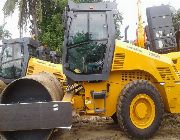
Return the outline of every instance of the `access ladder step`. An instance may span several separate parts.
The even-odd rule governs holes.
[[[92,90],[91,95],[94,100],[100,100],[98,99],[103,100],[104,104],[104,107],[102,108],[96,108],[96,101],[94,101],[94,112],[97,113],[105,113],[106,109],[106,91],[99,92],[95,92],[93,91]]]
[[[93,99],[106,99],[106,91],[98,92],[93,92],[95,91],[91,92],[91,95]]]

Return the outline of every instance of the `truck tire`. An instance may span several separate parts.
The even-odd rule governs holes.
[[[128,136],[132,138],[141,139],[147,139],[153,136],[153,135],[158,129],[161,124],[162,119],[164,111],[164,108],[163,101],[160,94],[156,88],[149,82],[145,80],[137,80],[131,82],[125,86],[120,95],[118,99],[117,108],[117,116],[118,122],[121,127]]]

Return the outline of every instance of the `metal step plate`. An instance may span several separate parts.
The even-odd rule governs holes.
[[[70,102],[39,102],[35,103],[31,103],[25,104],[26,103],[20,104],[13,104],[9,105],[5,104],[0,104],[0,131],[11,131],[24,130],[43,129],[62,128],[71,128],[72,122],[72,106]]]

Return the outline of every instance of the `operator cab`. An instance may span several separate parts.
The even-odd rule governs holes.
[[[65,38],[64,45],[63,60],[64,72],[66,76],[74,81],[91,81],[106,80],[109,74],[111,68],[111,64],[114,50],[115,42],[115,32],[114,15],[116,12],[116,7],[117,7],[116,3],[109,2],[97,3],[75,3],[70,0],[65,13]]]
[[[0,64],[0,79],[6,83],[7,84],[14,80],[19,78],[25,76],[28,63],[30,57],[35,57],[36,55],[36,50],[39,45],[39,43],[38,42],[33,40],[30,38],[20,38],[22,39],[17,39],[3,40],[2,52],[0,58],[1,63]]]
[[[148,25],[146,28],[147,42],[147,48],[150,50],[160,54],[166,54],[172,52],[177,52],[179,49],[178,44],[178,40],[176,40],[177,34],[176,36],[176,32],[174,28],[173,21],[172,12],[169,5],[163,5],[159,6],[155,6],[147,8],[146,10]]]

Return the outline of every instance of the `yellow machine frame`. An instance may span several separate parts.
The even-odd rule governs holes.
[[[104,104],[104,101],[100,99],[95,101],[91,96],[91,90],[98,92],[103,91],[108,91],[107,93],[105,113],[101,113],[98,115],[105,116],[112,116],[116,111],[117,100],[119,95],[121,91],[124,87],[126,85],[130,82],[134,80],[139,80],[141,79],[149,81],[159,90],[163,99],[166,110],[172,113],[180,113],[180,97],[178,94],[180,91],[180,73],[179,75],[180,67],[178,63],[180,60],[180,53],[178,52],[162,55],[131,45],[127,43],[121,42],[117,40],[114,55],[114,57],[111,70],[110,75],[107,81],[98,82],[96,83],[91,83],[87,82],[77,83],[82,85],[84,90],[78,95],[74,95],[72,100],[71,100],[75,109],[80,112],[85,110],[86,112],[85,114],[93,115],[98,114],[94,112],[94,105],[95,103],[97,108],[103,108]],[[34,58],[30,58],[27,71],[27,75],[31,75],[36,74],[43,71],[47,72],[52,73],[56,76],[58,80],[64,83],[66,78],[62,71],[62,64],[55,64]]]
[[[80,112],[85,110],[87,114],[95,115],[94,108],[94,104],[96,104],[96,108],[103,108],[104,104],[102,99],[94,100],[91,96],[91,90],[98,92],[103,91],[107,91],[106,103],[107,103],[105,108],[106,112],[98,114],[104,116],[112,116],[116,112],[117,100],[123,88],[130,82],[136,80],[146,80],[150,82],[157,88],[161,95],[163,99],[166,110],[172,113],[180,113],[180,96],[178,95],[180,91],[180,77],[179,73],[180,67],[177,65],[180,60],[180,53],[173,53],[165,55],[160,55],[156,53],[125,43],[124,42],[116,41],[116,45],[114,55],[114,57],[111,70],[110,75],[107,81],[105,81],[94,83],[85,82],[81,83],[85,90],[81,94],[73,96],[73,106]]]
[[[26,75],[32,75],[37,74],[41,72],[47,72],[55,75],[57,79],[63,83],[64,83],[66,78],[64,74],[63,75],[62,64],[56,64],[49,62],[37,59],[38,58],[30,58],[28,65],[27,72],[26,70]]]

